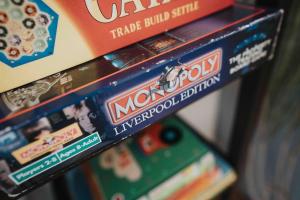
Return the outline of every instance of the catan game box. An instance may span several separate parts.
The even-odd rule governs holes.
[[[173,28],[225,8],[233,4],[233,0],[113,0],[74,0],[70,1],[64,0],[0,0],[0,93],[61,71],[67,68],[73,67],[120,48]]]

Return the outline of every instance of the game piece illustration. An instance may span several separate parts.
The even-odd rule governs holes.
[[[102,156],[99,159],[99,165],[104,168],[107,169],[112,169],[116,175],[117,176],[121,178],[125,178],[129,181],[131,182],[135,182],[139,180],[142,176],[142,172],[140,167],[129,148],[125,145],[120,145],[115,148],[109,149],[108,151],[104,152]]]
[[[54,47],[56,33],[56,29],[58,20],[58,15],[42,1],[38,0],[0,0],[0,61],[12,67],[16,67],[23,64],[39,59],[52,54]]]
[[[40,103],[40,96],[46,93],[59,81],[67,74],[64,73],[58,73],[45,79],[39,80],[30,85],[3,93],[1,95],[2,100],[11,111],[14,112],[18,111],[23,108],[27,108],[36,105]]]

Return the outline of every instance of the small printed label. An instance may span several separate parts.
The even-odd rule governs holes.
[[[12,154],[18,161],[21,164],[25,164],[47,153],[56,151],[57,150],[61,148],[65,144],[83,135],[77,123],[68,126],[60,130],[53,133],[47,134],[43,136],[38,140],[19,149],[15,150]]]
[[[57,153],[58,157],[63,161],[64,161],[71,158],[84,151],[96,145],[97,144],[101,143],[101,139],[98,134],[92,134],[92,135],[81,140],[63,149]]]
[[[44,158],[29,165],[9,175],[10,179],[14,181],[18,185],[28,180],[49,169],[85,151],[102,142],[102,141],[98,133],[97,132],[80,140],[61,150]]]
[[[10,174],[10,178],[17,184],[19,184],[41,173],[53,167],[61,162],[57,156],[58,155],[53,154],[53,155],[48,156],[26,167],[19,170],[14,173]]]
[[[248,47],[242,52],[229,59],[229,62],[232,67],[230,69],[230,75],[234,74],[249,66],[249,65],[259,61],[268,56],[269,50],[269,48],[272,44],[272,40],[270,39],[268,39],[251,47]]]

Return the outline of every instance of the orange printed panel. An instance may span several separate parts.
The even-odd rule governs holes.
[[[41,136],[38,140],[23,147],[14,151],[12,154],[18,161],[20,164],[24,164],[29,162],[36,158],[45,154],[51,152],[55,151],[63,147],[63,145],[83,135],[79,127],[80,126],[76,123],[73,124],[68,126],[60,130],[53,133],[47,133]]]
[[[58,1],[58,2],[78,27],[78,29],[91,47],[96,56],[105,53],[106,53],[127,45],[173,28],[209,14],[229,6],[233,4],[233,0],[152,0],[79,0],[73,0],[71,4],[70,1]]]
[[[91,60],[108,53],[121,48],[184,24],[220,10],[233,4],[233,0],[114,0],[24,0],[17,4],[7,1],[0,7],[0,29],[1,34],[0,43],[0,92],[4,92],[9,90],[37,80]],[[17,9],[18,13],[11,12],[9,11]]]

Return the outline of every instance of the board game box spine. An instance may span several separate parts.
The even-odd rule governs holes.
[[[279,11],[264,11],[255,17],[192,42],[187,46],[179,48],[174,52],[153,59],[145,64],[141,64],[110,77],[101,82],[90,83],[87,87],[80,88],[74,93],[67,93],[53,101],[38,107],[30,112],[20,114],[11,118],[2,118],[0,136],[6,136],[9,140],[0,141],[4,143],[7,148],[0,151],[2,159],[0,163],[3,170],[2,174],[10,178],[0,181],[1,190],[11,197],[15,197],[60,173],[103,150],[131,136],[140,130],[210,93],[222,87],[229,82],[252,71],[273,57],[274,50],[283,13],[280,9]]]

